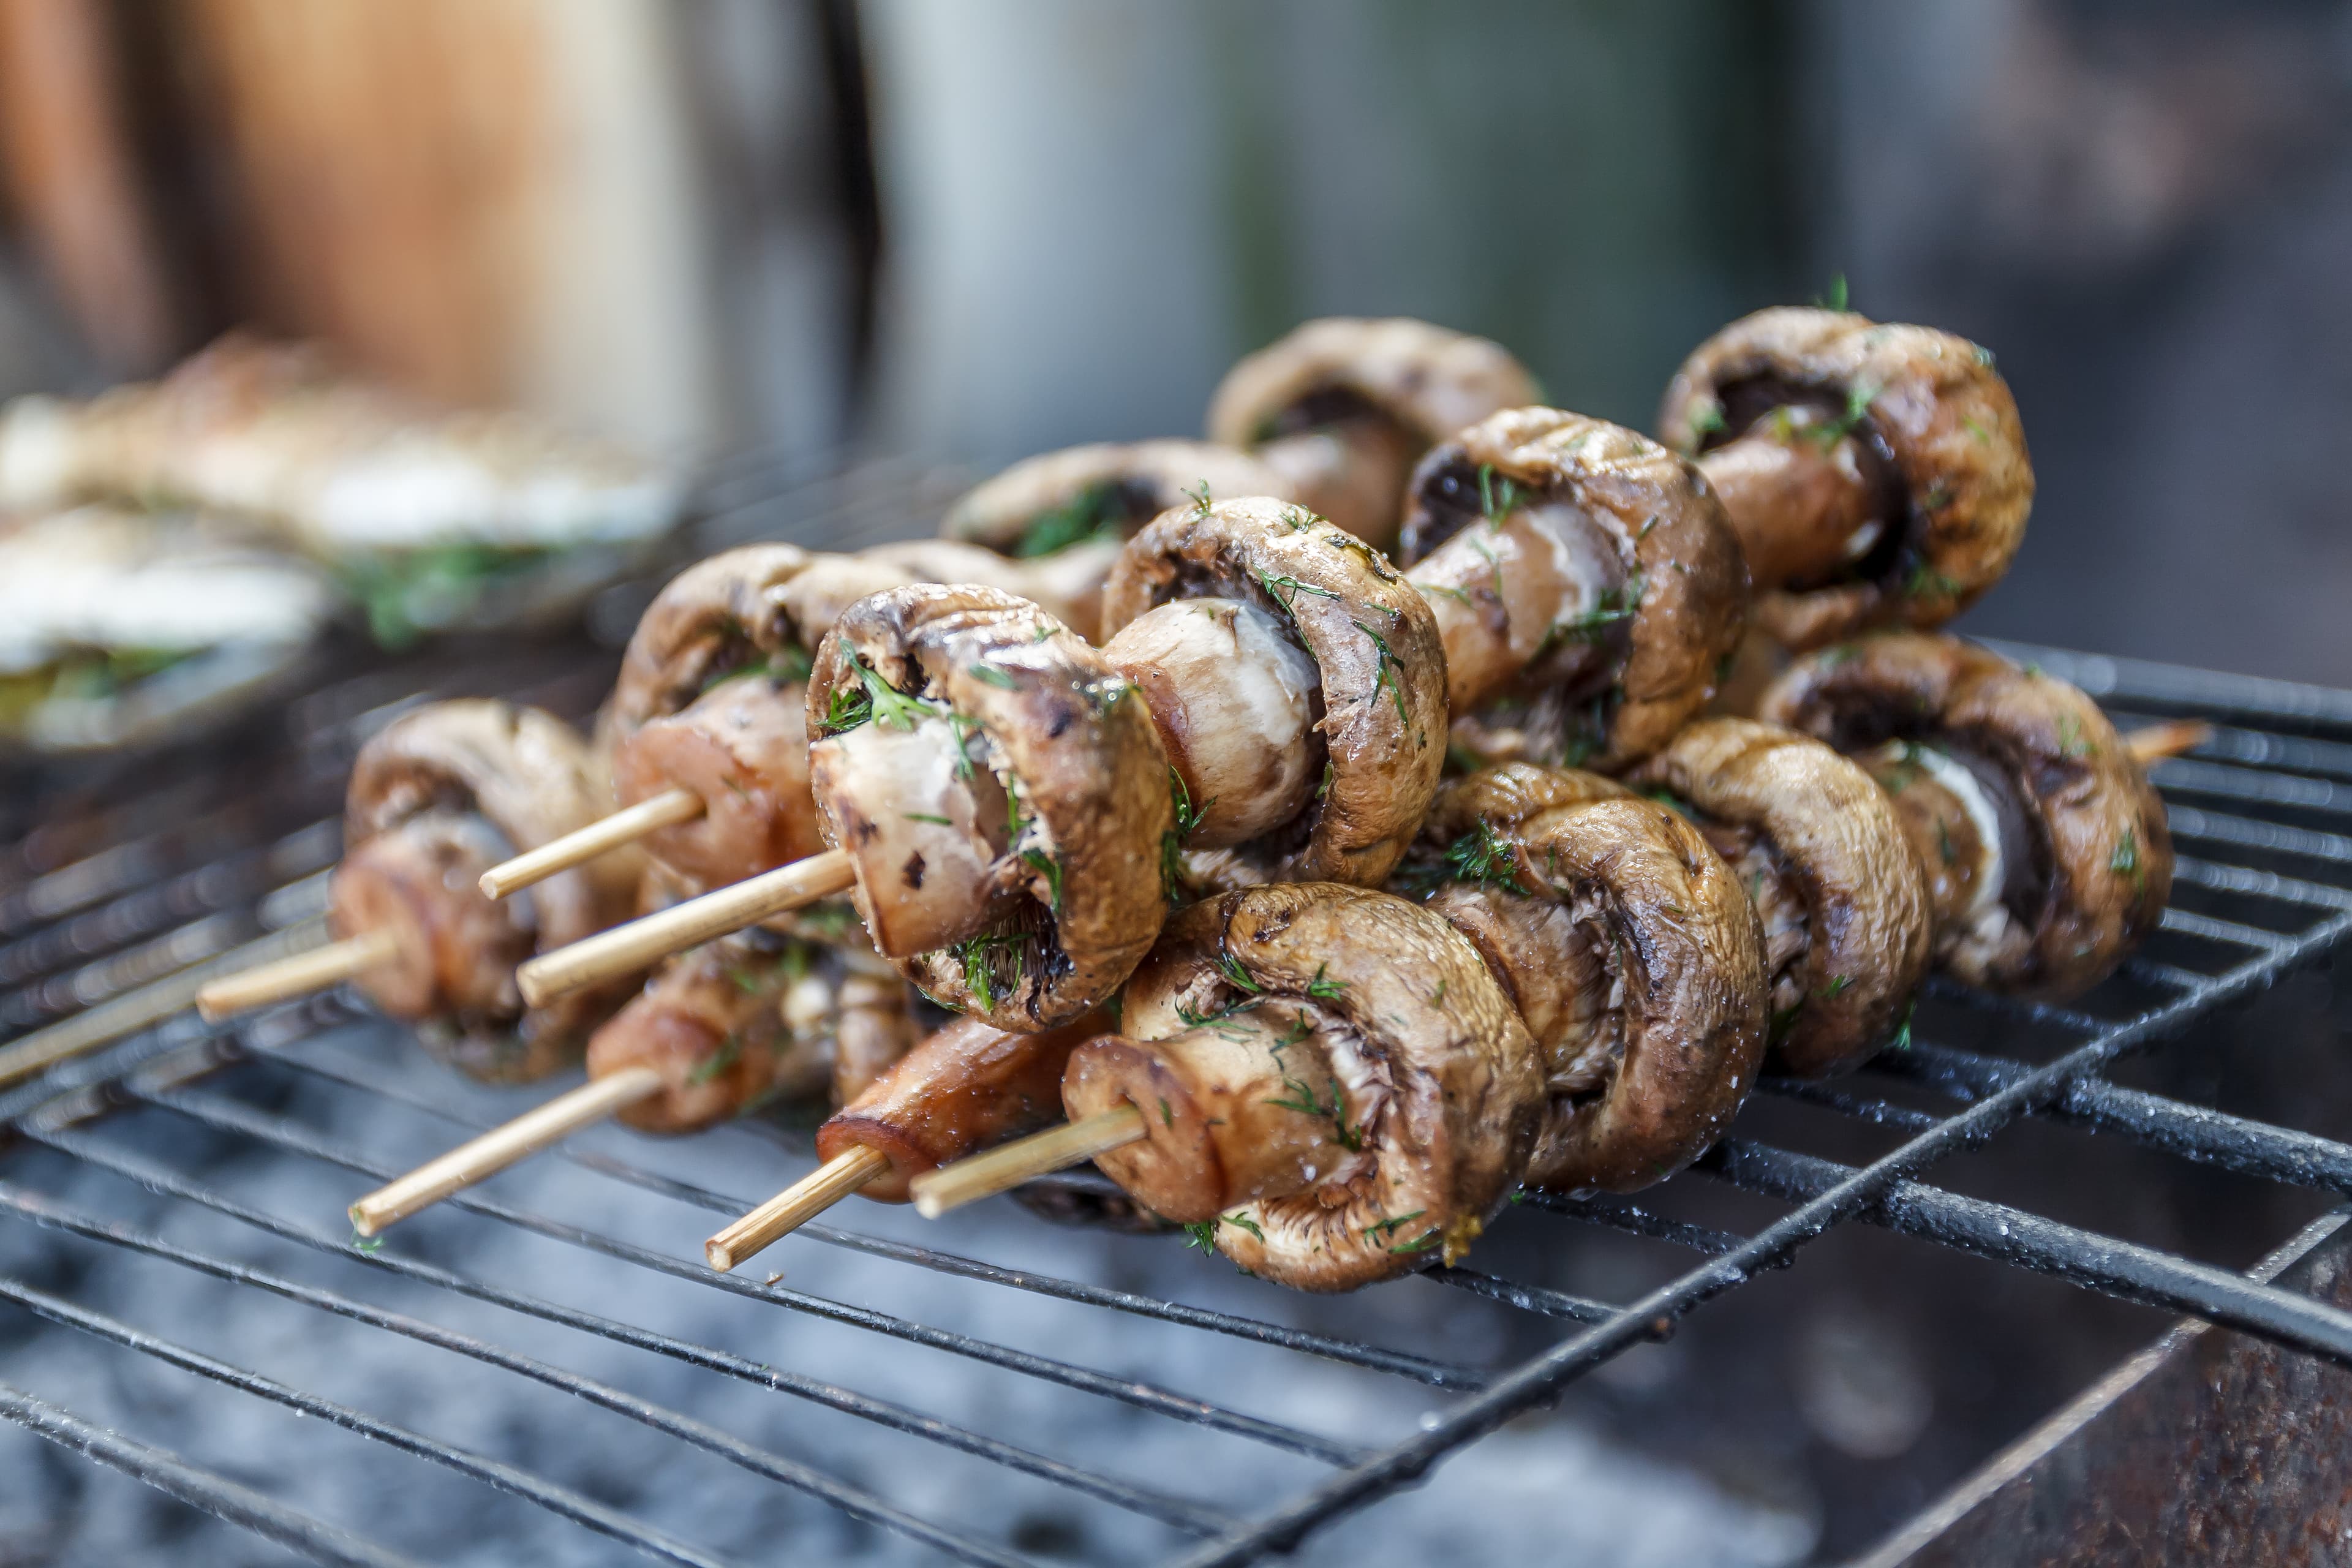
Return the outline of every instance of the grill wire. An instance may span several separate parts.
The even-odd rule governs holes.
[[[1432,1467],[1852,1221],[2242,1331],[2352,1367],[2352,1315],[2227,1269],[1933,1184],[1930,1169],[2026,1118],[2118,1138],[2182,1160],[2322,1194],[2352,1195],[2352,1146],[2107,1082],[2105,1071],[2327,953],[2351,929],[2352,693],[1998,644],[2087,689],[2126,727],[2149,718],[2202,716],[2219,726],[2209,744],[2158,768],[2181,858],[2162,934],[2079,1006],[2028,1005],[1931,983],[1910,1045],[1832,1084],[1763,1079],[1759,1097],[1883,1131],[1883,1152],[1857,1163],[1780,1146],[1741,1125],[1688,1173],[1637,1200],[1522,1194],[1517,1224],[1596,1226],[1691,1261],[1631,1300],[1603,1300],[1461,1267],[1423,1277],[1523,1317],[1547,1347],[1501,1365],[1388,1347],[1351,1331],[1349,1301],[1302,1306],[1286,1323],[914,1244],[862,1229],[853,1205],[783,1249],[796,1283],[708,1271],[688,1222],[666,1248],[509,1200],[512,1179],[461,1197],[374,1250],[320,1219],[414,1160],[377,1157],[349,1130],[406,1117],[447,1143],[547,1092],[499,1096],[410,1061],[399,1037],[338,993],[216,1028],[156,1007],[140,1033],[0,1090],[0,1211],[50,1234],[44,1255],[135,1257],[368,1328],[384,1357],[436,1352],[478,1363],[486,1409],[528,1380],[961,1562],[1029,1563],[1024,1547],[940,1516],[808,1443],[788,1453],[554,1361],[544,1324],[803,1402],[1164,1527],[1154,1557],[1191,1568],[1255,1561],[1418,1479]],[[266,782],[245,764],[61,811],[0,851],[0,1061],[124,1016],[126,992],[316,938],[344,771],[359,742],[399,710],[433,696],[494,691],[584,715],[656,579],[611,589],[590,613],[604,647],[451,652],[330,684],[293,706]],[[1024,1443],[716,1343],[614,1317],[444,1261],[446,1236],[488,1228],[782,1312],[970,1363],[1034,1436]],[[147,1329],[73,1298],[82,1266],[0,1279],[0,1300],[118,1352],[128,1369],[155,1362],[443,1468],[656,1559],[689,1564],[728,1561],[584,1489],[534,1471],[526,1441],[496,1457],[185,1343],[189,1323]],[[1209,1337],[1258,1352],[1219,1398],[807,1289],[826,1271],[803,1243],[968,1283],[972,1289],[1117,1313],[1141,1333]],[[755,456],[713,470],[690,541],[698,552],[762,536],[842,546],[916,531],[953,489],[952,477],[901,462],[803,470]],[[226,1474],[0,1383],[0,1416],[320,1562],[376,1564],[411,1560]],[[706,1161],[685,1176],[660,1166],[671,1145],[583,1140],[540,1158],[564,1178],[731,1218],[806,1164],[806,1131],[745,1122],[723,1132],[745,1173]],[[1101,1401],[1265,1458],[1268,1483],[1242,1500],[1186,1486],[1190,1466],[1152,1465],[1147,1482],[1116,1454],[1053,1441],[1066,1402]],[[1420,1386],[1436,1402],[1407,1432],[1363,1444],[1247,1408],[1287,1357]],[[454,1330],[359,1293],[392,1278],[413,1304],[464,1298],[530,1324],[505,1340]],[[1707,1182],[1772,1203],[1778,1216],[1745,1234],[1674,1216],[1675,1195]],[[216,1174],[299,1163],[314,1173],[301,1218],[244,1201]],[[149,1195],[137,1219],[101,1213],[53,1189],[99,1187],[103,1174]],[[1108,1191],[1100,1178],[1074,1173],[1055,1184],[1076,1204]],[[1947,1043],[1962,1035],[2018,1045],[2019,1055]],[[1441,1300],[1418,1321],[1441,1329],[1453,1309]],[[993,1324],[1021,1320],[1003,1305],[974,1314]],[[1289,1298],[1251,1297],[1279,1316]]]

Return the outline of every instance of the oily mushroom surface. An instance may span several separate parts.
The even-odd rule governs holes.
[[[1698,828],[1738,875],[1765,924],[1772,988],[1772,1058],[1780,1069],[1809,1078],[1847,1069],[1884,1045],[1906,1014],[1929,959],[1933,921],[1923,875],[1890,801],[1866,772],[1822,742],[1787,730],[1734,717],[1694,721],[1630,777],[1638,788],[1664,791],[1690,807]],[[1789,902],[1785,954],[1781,921],[1767,907],[1775,892]]]
[[[781,940],[757,931],[731,935],[672,956],[659,967],[640,992],[598,1029],[589,1042],[586,1065],[591,1077],[603,1078],[634,1066],[653,1067],[666,1079],[660,1091],[620,1109],[617,1119],[641,1131],[680,1135],[709,1128],[761,1104],[784,1089],[806,1089],[824,1081],[793,1061],[780,1006],[805,954],[795,955]]]
[[[906,1203],[913,1177],[1021,1135],[1052,1125],[1061,1115],[1061,1079],[1072,1048],[1108,1025],[1104,1014],[1089,1013],[1049,1030],[1019,1032],[1002,1029],[975,1017],[957,1018],[922,1039],[819,1128],[815,1142],[819,1159],[827,1162],[856,1147],[870,1148],[889,1156],[891,1167],[859,1189],[861,1196],[883,1202]]]
[[[1742,444],[1771,442],[1852,458],[1844,504],[1882,531],[1852,564],[1811,581],[1758,580],[1756,615],[1759,628],[1786,647],[1806,650],[1877,626],[1938,626],[1969,606],[2003,574],[2021,541],[2035,486],[2015,401],[1985,351],[1963,338],[1925,327],[1875,322],[1858,314],[1801,306],[1763,310],[1729,325],[1695,350],[1669,385],[1658,417],[1662,440],[1695,459]],[[1805,510],[1812,500],[1773,500],[1737,522],[1755,543],[1759,563],[1785,550],[1773,511]]]
[[[970,794],[1006,802],[1006,839],[974,893],[987,906],[974,934],[950,948],[891,956],[905,977],[939,1002],[1009,1029],[1046,1029],[1079,1016],[1113,992],[1151,945],[1165,912],[1160,873],[1160,841],[1172,828],[1166,754],[1132,685],[1089,646],[1030,602],[977,585],[918,585],[878,594],[850,607],[821,646],[808,691],[812,769],[826,843],[919,838],[929,825],[886,821],[880,805],[834,775],[847,761],[839,742],[854,728],[873,730],[859,743],[895,749],[927,725],[951,731]],[[912,858],[890,874],[909,886],[881,884],[861,865],[852,900],[887,953],[890,911],[877,901],[924,896],[925,869]]]
[[[1241,1004],[1263,1023],[1266,1054],[1277,1051],[1276,1026],[1290,1009],[1328,1020],[1329,1083],[1305,1085],[1288,1113],[1311,1119],[1328,1113],[1344,1161],[1298,1191],[1254,1198],[1206,1221],[1217,1249],[1249,1272],[1307,1290],[1344,1290],[1463,1256],[1517,1180],[1542,1119],[1541,1075],[1532,1041],[1479,957],[1446,923],[1408,902],[1373,890],[1332,884],[1283,884],[1241,889],[1182,910],[1122,996],[1121,1033],[1078,1047],[1064,1080],[1064,1104],[1073,1118],[1118,1108],[1139,1081],[1120,1047],[1178,1037]],[[1164,1112],[1153,1093],[1142,1110],[1148,1139],[1099,1157],[1097,1163],[1122,1185],[1163,1141],[1171,1162],[1194,1158],[1205,1129],[1172,1100]]]
[[[487,699],[438,702],[396,720],[365,743],[354,762],[346,796],[345,863],[355,875],[338,874],[330,913],[341,936],[373,928],[372,916],[397,906],[418,923],[436,959],[432,976],[413,973],[417,947],[410,945],[382,974],[388,1005],[404,1016],[424,1017],[425,1043],[474,1076],[495,1081],[522,1080],[551,1071],[577,1047],[580,1034],[614,1005],[626,985],[575,993],[527,1011],[510,980],[513,960],[577,942],[628,916],[644,858],[626,849],[550,879],[493,910],[474,883],[487,865],[566,835],[604,815],[603,790],[588,748],[572,728],[545,711]],[[429,826],[433,848],[421,856],[395,839],[412,821]]]
[[[1384,550],[1392,542],[1400,514],[1402,485],[1414,462],[1430,446],[1496,411],[1535,402],[1541,395],[1532,378],[1507,351],[1489,341],[1412,319],[1328,318],[1305,323],[1274,343],[1237,362],[1213,394],[1206,425],[1212,440],[1253,449],[1284,475],[1288,489],[1264,492],[1292,496],[1348,531]]]
[[[2054,999],[2075,995],[2105,976],[2160,921],[2171,884],[2172,851],[2163,801],[2097,705],[2072,685],[1955,637],[1893,632],[1801,658],[1765,694],[1763,717],[1815,736],[1870,766],[1905,818],[1938,911],[1935,963],[1961,980],[2001,992]],[[1954,797],[1969,805],[1965,815],[1949,809]]]
[[[1717,1139],[1754,1080],[1769,1030],[1762,939],[1754,910],[1729,868],[1681,815],[1656,801],[1594,791],[1596,797],[1514,820],[1480,821],[1463,837],[1416,850],[1416,863],[1435,858],[1444,878],[1424,891],[1425,907],[1454,923],[1474,943],[1512,998],[1546,1062],[1547,1124],[1525,1180],[1553,1190],[1636,1190],[1678,1171]]]
[[[1576,762],[1609,772],[1653,752],[1706,703],[1744,627],[1748,588],[1742,550],[1719,505],[1689,463],[1634,431],[1559,410],[1523,406],[1495,415],[1432,449],[1413,473],[1399,553],[1414,583],[1429,585],[1445,563],[1473,554],[1486,564],[1430,589],[1451,595],[1458,639],[1478,643],[1502,637],[1528,656],[1506,685],[1455,694],[1454,741],[1485,761]],[[1583,577],[1580,592],[1562,596],[1551,625],[1528,626],[1525,608],[1509,603],[1525,575],[1503,566],[1488,542],[1535,520],[1577,546],[1569,574]],[[1472,661],[1449,639],[1448,657],[1465,670]]]
[[[1409,844],[1443,771],[1445,732],[1444,651],[1428,605],[1375,550],[1299,507],[1261,497],[1179,507],[1164,513],[1129,542],[1105,588],[1104,625],[1115,646],[1120,630],[1159,606],[1187,599],[1220,600],[1264,610],[1289,628],[1316,666],[1320,714],[1312,730],[1322,741],[1327,768],[1307,805],[1288,823],[1223,853],[1234,880],[1380,882]]]

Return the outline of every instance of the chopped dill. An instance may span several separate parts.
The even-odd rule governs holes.
[[[1050,893],[1049,907],[1058,914],[1062,909],[1063,896],[1063,867],[1058,858],[1039,848],[1031,848],[1021,852],[1021,860],[1046,878]]]
[[[946,711],[940,704],[897,690],[858,656],[850,656],[850,668],[858,678],[862,689],[847,696],[837,688],[830,697],[824,728],[828,735],[856,728],[871,720],[911,731],[920,718],[940,716]]]
[[[1027,524],[1009,552],[1016,558],[1028,559],[1053,554],[1071,546],[1118,531],[1112,514],[1118,487],[1115,482],[1102,481],[1087,487],[1060,507],[1040,512]]]
[[[1223,1216],[1213,1216],[1206,1220],[1187,1224],[1182,1227],[1188,1237],[1187,1250],[1196,1248],[1205,1253],[1215,1252],[1214,1235]]]
[[[1433,595],[1441,595],[1456,600],[1465,605],[1475,607],[1475,602],[1466,592],[1457,587],[1446,584],[1427,584],[1420,585],[1422,593]]]
[[[705,679],[700,689],[700,694],[706,694],[719,687],[742,679],[761,678],[778,686],[805,681],[813,671],[813,659],[806,649],[795,644],[777,649],[763,659],[744,664]]]
[[[2096,755],[2096,748],[2084,736],[2080,721],[2072,714],[2061,717],[2058,728],[2062,756],[2074,759],[2084,759]]]
[[[1367,1239],[1384,1242],[1391,1238],[1398,1228],[1423,1216],[1425,1210],[1415,1210],[1402,1215],[1381,1219],[1365,1227],[1362,1234]]]
[[[1361,621],[1351,621],[1352,625],[1372,643],[1376,651],[1376,683],[1372,696],[1375,701],[1383,686],[1390,684],[1391,668],[1395,674],[1392,694],[1400,722],[1410,722],[1403,687],[1404,668],[1402,661],[1380,632]]]
[[[1278,1056],[1280,1052],[1307,1037],[1312,1033],[1313,1024],[1302,1009],[1297,1013],[1293,1026],[1280,1038],[1272,1043],[1268,1049]]]
[[[1222,1222],[1245,1231],[1262,1243],[1266,1239],[1261,1226],[1244,1211],[1237,1212],[1221,1216]]]
[[[1291,574],[1275,575],[1257,569],[1255,574],[1261,585],[1271,597],[1286,611],[1293,607],[1297,595],[1303,593],[1335,601],[1340,596],[1330,590],[1303,583]],[[1282,592],[1286,588],[1290,591],[1287,596]]]
[[[1433,1249],[1442,1242],[1442,1230],[1433,1227],[1412,1241],[1405,1244],[1389,1247],[1385,1249],[1392,1256],[1410,1256]]]
[[[1343,1148],[1352,1152],[1360,1152],[1364,1146],[1362,1129],[1349,1126],[1346,1115],[1346,1104],[1336,1076],[1329,1080],[1331,1099],[1328,1105],[1322,1104],[1305,1083],[1286,1074],[1280,1080],[1286,1092],[1285,1098],[1265,1100],[1265,1103],[1275,1108],[1288,1110],[1318,1120],[1328,1118],[1334,1124],[1334,1139]]]
[[[1260,994],[1265,990],[1230,953],[1219,952],[1213,964],[1228,984],[1249,994]]]
[[[1209,517],[1213,500],[1206,479],[1202,479],[1195,486],[1183,491],[1192,500],[1192,513],[1195,518],[1204,520]]]
[[[1297,506],[1286,507],[1278,519],[1294,531],[1310,531],[1314,525],[1315,520],[1312,514]]]
[[[1834,274],[1824,295],[1816,297],[1814,302],[1817,307],[1832,311],[1843,312],[1849,310],[1847,280],[1843,273]]]
[[[1913,1037],[1913,1021],[1916,1005],[1915,997],[1906,1006],[1896,1030],[1889,1039],[1887,1049],[1904,1051],[1911,1047]]]
[[[1188,837],[1196,829],[1205,815],[1216,803],[1213,797],[1195,808],[1191,800],[1188,789],[1177,769],[1171,764],[1168,770],[1169,782],[1176,833],[1180,839]]]
[[[1776,1044],[1785,1039],[1803,1009],[1802,1000],[1788,1007],[1776,1010],[1771,1014],[1768,1028],[1768,1039]]]
[[[1906,583],[1904,591],[1906,596],[1916,598],[1933,596],[1957,596],[1963,589],[1963,584],[1952,578],[1929,567],[1924,561],[1915,565]]]
[[[1205,1028],[1230,1043],[1246,1044],[1259,1032],[1255,1025],[1238,1021],[1236,1015],[1255,1005],[1244,999],[1216,1013],[1204,1014],[1178,1004],[1176,1010],[1180,1020],[1191,1028]]]
[[[1973,416],[1963,416],[1962,426],[1979,445],[1990,446],[1992,442],[1992,437],[1989,428]]]
[[[1327,978],[1327,963],[1318,963],[1318,971],[1306,988],[1308,998],[1318,1000],[1336,1000],[1343,994],[1347,986],[1347,982]]]
[[[1019,988],[1024,970],[1025,939],[1014,933],[977,935],[949,949],[962,969],[964,982],[983,1011],[993,1011],[997,995],[997,954],[1005,951],[1012,954],[1012,974],[1004,994]]]
[[[1469,830],[1454,840],[1444,850],[1445,880],[1467,882],[1526,896],[1530,891],[1518,881],[1518,847],[1497,833],[1490,822],[1481,819]]]
[[[1991,350],[1982,345],[1973,345],[1973,354],[1978,364],[1990,369],[1995,365],[1995,355]]]
[[[1942,863],[1948,866],[1956,863],[1957,854],[1949,834],[1948,823],[1939,816],[1936,822],[1937,848]]]
[[[709,1084],[734,1066],[741,1055],[742,1042],[739,1033],[730,1033],[718,1048],[688,1074],[688,1083],[698,1086]]]
[[[1491,528],[1498,528],[1503,521],[1519,505],[1520,493],[1517,485],[1507,477],[1497,480],[1491,464],[1482,464],[1478,470],[1478,482],[1482,513]]]
[[[1327,758],[1325,768],[1314,797],[1318,803],[1327,799],[1336,773],[1335,764]]]
[[[953,826],[952,820],[942,815],[929,813],[911,812],[903,812],[901,816],[907,820],[925,823],[946,826]]]
[[[1432,1007],[1442,1007],[1444,1004],[1448,984],[1442,978],[1428,999]]]
[[[1165,1128],[1172,1130],[1174,1124],[1172,1111],[1170,1102],[1165,1097],[1159,1097],[1158,1101]]]
[[[1851,987],[1853,983],[1851,975],[1833,975],[1829,982],[1816,990],[1815,994],[1824,1000],[1834,1000]]]
[[[371,1257],[379,1252],[383,1246],[384,1238],[380,1236],[363,1236],[355,1229],[349,1244],[353,1250]]]
[[[2128,879],[2137,889],[2144,882],[2144,872],[2135,828],[2126,827],[2111,856],[2108,865],[2111,871]]]
[[[969,666],[967,672],[974,679],[1000,689],[1019,690],[1019,682],[1013,674],[995,665],[981,663]]]
[[[1691,416],[1690,426],[1693,436],[1702,442],[1708,437],[1722,432],[1727,426],[1727,416],[1719,401],[1710,399]]]

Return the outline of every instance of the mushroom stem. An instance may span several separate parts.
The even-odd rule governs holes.
[[[1293,819],[1310,804],[1320,779],[1323,747],[1315,730],[1314,697],[1320,682],[1317,665],[1276,617],[1254,605],[1204,596],[1161,605],[1125,626],[1104,647],[1105,657],[1138,688],[1186,792],[1193,820],[1186,843],[1208,850],[1243,844]]]
[[[1806,408],[1788,408],[1769,414],[1748,432],[1706,453],[1697,462],[1740,537],[1753,583],[1760,589],[1829,582],[1872,551],[1882,535],[1876,499],[1862,468],[1860,446],[1854,437]]]
[[[1557,502],[1515,507],[1501,517],[1472,521],[1407,572],[1407,579],[1423,594],[1436,618],[1446,656],[1449,707],[1456,714],[1473,711],[1518,677],[1534,660],[1556,648],[1570,660],[1552,683],[1568,685],[1606,662],[1638,606],[1618,554],[1592,520],[1575,508]]]
[[[1358,1163],[1364,1141],[1325,1037],[1331,1025],[1318,1008],[1269,1004],[1217,1018],[1162,1039],[1146,1042],[1118,1036],[1104,1036],[1077,1047],[1064,1076],[1064,1101],[1074,1123],[1097,1118],[1125,1104],[1143,1112],[1144,1137],[1097,1157],[1106,1173],[1151,1211],[1178,1223],[1200,1223],[1240,1204],[1301,1192]]]
[[[1962,931],[1999,902],[2005,876],[1998,811],[1969,773],[1932,746],[1921,743],[1894,742],[1856,758],[1891,797],[1901,827],[1926,876],[1936,932]]]

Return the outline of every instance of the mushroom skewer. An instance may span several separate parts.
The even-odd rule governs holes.
[[[1468,941],[1531,1038],[1544,1080],[1542,1131],[1522,1173],[1531,1185],[1631,1190],[1681,1168],[1711,1143],[1751,1082],[1766,1040],[1765,975],[1757,919],[1733,874],[1682,816],[1597,775],[1516,763],[1448,783],[1398,879]],[[1146,1207],[1183,1223],[1214,1222],[1261,1183],[1286,1183],[1282,1162],[1302,1158],[1304,1129],[1265,1113],[1344,1100],[1296,1093],[1298,1084],[1319,1084],[1319,1016],[1285,1002],[1275,1015],[1289,1030],[1269,1035],[1250,994],[1234,1000],[1223,1011],[1187,995],[1186,1032],[1149,1045],[1093,1043],[1075,1052],[1064,1089],[1072,1121],[1107,1109],[1097,1078],[1111,1079],[1145,1114],[1130,1137],[1150,1144],[1147,1155],[1099,1154],[1097,1163]],[[920,1179],[918,1200],[942,1208],[1010,1186],[985,1168],[992,1162],[1015,1180],[1033,1173],[1012,1148]],[[1126,1030],[1150,1038],[1136,1010],[1149,967],[1127,994]],[[1176,1108],[1173,1124],[1152,1125],[1154,1096]],[[1207,1106],[1198,1136],[1183,1124],[1195,1104]]]
[[[211,1020],[352,979],[390,1016],[420,1022],[425,1043],[474,1076],[494,1081],[527,1081],[560,1067],[584,1031],[619,1000],[607,989],[527,1006],[512,981],[513,966],[536,948],[560,946],[614,922],[630,908],[638,874],[635,858],[617,858],[548,882],[522,903],[502,906],[481,898],[473,886],[483,867],[567,831],[593,815],[597,795],[590,751],[566,724],[544,712],[488,700],[439,702],[394,721],[361,749],[348,787],[344,857],[331,883],[330,925],[341,939],[330,946],[210,983],[196,994],[199,1012]]]
[[[1096,1154],[1104,1170],[1156,1213],[1196,1227],[1244,1269],[1307,1289],[1341,1290],[1464,1255],[1522,1172],[1544,1129],[1543,1068],[1536,1045],[1469,941],[1430,912],[1387,894],[1330,884],[1248,888],[1194,906],[1179,916],[1123,995],[1121,1032],[1086,1042],[1073,1052],[1061,1086],[1072,1129],[1119,1121],[1128,1141]],[[969,1177],[985,1157],[916,1178],[919,1205],[941,1209],[982,1194]]]
[[[1501,410],[1533,404],[1540,395],[1533,379],[1507,351],[1491,342],[1410,319],[1369,320],[1334,318],[1310,321],[1234,365],[1213,396],[1206,425],[1212,440],[1246,448],[1284,479],[1280,489],[1372,546],[1388,552],[1396,539],[1405,483],[1415,463],[1431,446]]]
[[[2035,487],[2016,405],[1989,352],[1955,335],[1918,326],[1881,324],[1847,311],[1790,307],[1762,310],[1727,326],[1693,352],[1668,386],[1658,418],[1662,440],[1696,460],[1722,500],[1743,542],[1756,592],[1755,635],[1742,652],[1730,701],[1743,712],[1792,650],[1802,652],[1876,626],[1937,627],[1967,608],[2004,574],[2022,539]]]
[[[1497,682],[1535,676],[1560,626],[1601,592],[1573,571],[1557,571],[1507,595],[1484,590],[1502,574],[1492,550],[1480,563],[1478,595],[1450,585],[1450,555],[1401,579],[1377,552],[1295,507],[1254,500],[1171,510],[1129,543],[1104,594],[1105,654],[1139,687],[1172,761],[1184,835],[1167,841],[1172,881],[1195,895],[1265,881],[1336,880],[1368,886],[1385,875],[1417,829],[1441,761],[1433,741],[1444,712],[1429,624],[1499,644],[1481,650],[1483,676],[1455,695],[1483,700]],[[1650,731],[1702,702],[1724,616],[1736,621],[1740,589],[1736,546],[1716,506],[1676,458],[1633,433],[1549,411],[1524,411],[1528,444],[1542,451],[1548,437],[1570,455],[1529,459],[1525,468],[1559,477],[1553,489],[1528,489],[1528,510],[1561,513],[1522,521],[1515,501],[1476,530],[1510,542],[1517,528],[1584,528],[1647,568],[1675,579],[1673,589],[1647,597],[1633,634],[1611,642],[1633,647],[1652,698],[1623,723],[1627,751],[1649,742]],[[1279,726],[1254,748],[1218,743],[1228,734],[1247,733],[1267,703],[1238,701],[1230,672],[1287,625],[1320,668],[1322,778]],[[821,1173],[820,1190],[837,1198],[853,1173],[845,1165]],[[1701,562],[1698,574],[1676,571],[1670,549]],[[1311,818],[1299,816],[1300,793],[1311,785],[1318,800]],[[1474,609],[1475,625],[1452,616],[1456,605]],[[1339,708],[1334,692],[1369,694]],[[1024,1179],[1009,1167],[996,1180]]]
[[[2139,751],[2168,750],[2199,737],[2174,725],[2141,748],[2121,739],[2095,703],[2071,685],[1952,637],[1895,632],[1801,658],[1765,693],[1763,716],[1811,734],[1861,762],[1888,792],[1925,871],[1935,916],[1935,963],[1961,980],[1997,992],[2063,1000],[2104,979],[2158,921],[2170,889],[2172,854],[2163,803],[2148,781]]]
[[[893,975],[880,980],[839,959],[815,973],[820,951],[793,939],[753,931],[674,957],[589,1041],[586,1084],[476,1138],[359,1199],[349,1211],[355,1228],[368,1237],[610,1115],[643,1131],[677,1135],[698,1131],[781,1098],[807,1096],[829,1086],[836,1103],[855,1098],[913,1042],[905,988]]]

